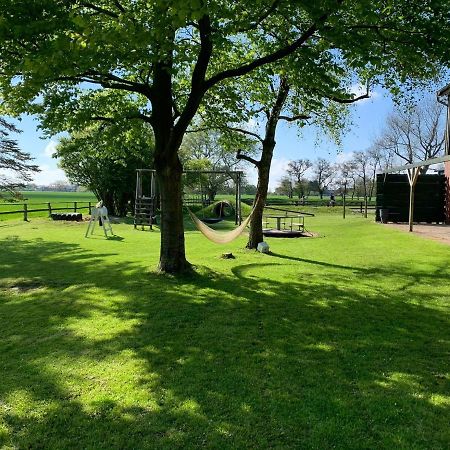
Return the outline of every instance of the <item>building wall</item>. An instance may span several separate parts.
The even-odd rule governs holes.
[[[446,179],[443,174],[428,174],[424,175],[419,175],[415,188],[414,205],[414,221],[426,223],[442,223],[446,221],[446,203],[447,199],[446,192],[447,186]],[[408,222],[409,216],[410,185],[406,174],[377,174],[376,216],[376,220],[380,220],[380,210],[387,210],[389,215],[388,221],[395,222]]]

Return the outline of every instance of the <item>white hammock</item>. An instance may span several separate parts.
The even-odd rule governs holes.
[[[215,243],[220,244],[225,244],[233,241],[242,233],[249,222],[253,213],[253,209],[250,214],[238,227],[231,231],[227,232],[219,232],[215,230],[208,226],[204,223],[188,208],[187,209],[193,222],[199,231],[208,239]]]

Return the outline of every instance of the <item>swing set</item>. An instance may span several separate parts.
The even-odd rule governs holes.
[[[241,180],[243,175],[243,171],[201,170],[185,170],[183,172],[185,179],[183,194],[183,205],[187,210],[195,226],[210,240],[217,243],[225,243],[230,242],[240,235],[251,219],[252,213],[243,221],[242,219],[241,198]],[[211,204],[202,181],[203,176],[222,175],[229,180],[234,181],[235,191],[235,205],[234,212],[236,229],[226,233],[217,231],[207,225],[217,223],[223,220],[224,213],[224,209],[231,206],[229,202],[223,201],[219,202],[214,210],[218,217],[205,217],[199,218],[191,211],[190,207],[199,205],[203,208]],[[135,229],[140,225],[143,231],[146,225],[151,229],[156,222],[156,216],[159,197],[156,180],[156,172],[152,169],[137,169],[134,224]],[[195,177],[199,180],[199,189],[195,187]],[[189,182],[194,186],[189,187]]]

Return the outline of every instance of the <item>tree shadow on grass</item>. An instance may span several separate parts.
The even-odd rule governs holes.
[[[92,254],[77,245],[58,242],[24,241],[16,238],[0,242],[8,260],[0,262],[0,315],[3,326],[0,355],[2,379],[0,384],[1,444],[25,448],[393,448],[445,448],[448,443],[450,326],[448,315],[426,305],[437,300],[431,291],[423,296],[423,303],[412,303],[407,290],[396,291],[379,285],[380,278],[392,275],[391,267],[359,277],[358,268],[326,262],[327,276],[312,271],[309,277],[280,281],[272,273],[281,269],[295,274],[295,264],[315,265],[313,260],[250,264],[236,264],[229,275],[200,267],[196,276],[177,279],[146,273],[138,262],[108,263],[112,253]],[[394,280],[407,284],[425,275],[397,266]],[[434,283],[444,283],[445,272]],[[14,291],[20,285],[30,289]]]

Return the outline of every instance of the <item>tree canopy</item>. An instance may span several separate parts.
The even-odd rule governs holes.
[[[68,137],[61,138],[54,156],[59,157],[59,165],[65,172],[70,181],[88,187],[98,198],[102,200],[111,215],[125,216],[134,202],[136,175],[136,168],[152,168],[153,158],[152,134],[148,125],[142,122],[134,122],[125,130],[115,124],[92,124],[84,130],[75,132]]]
[[[374,146],[390,157],[397,159],[399,163],[403,164],[426,160],[443,155],[445,144],[445,111],[442,105],[437,102],[433,99],[428,99],[417,105],[411,106],[404,109],[398,108],[389,116],[384,129],[381,135],[375,142]],[[424,167],[421,173],[426,173],[429,167]]]
[[[24,186],[24,182],[28,182],[32,180],[32,174],[40,170],[38,166],[31,163],[33,159],[30,154],[25,152],[20,149],[16,140],[11,137],[11,133],[19,133],[20,131],[11,123],[0,117],[0,198],[5,197],[9,199],[20,197],[18,190]]]

